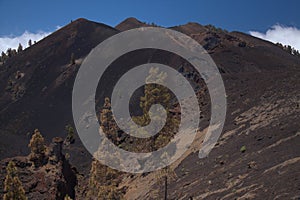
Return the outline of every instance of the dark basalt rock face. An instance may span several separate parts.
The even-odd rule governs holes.
[[[73,167],[71,166],[62,153],[62,138],[54,138],[52,142],[47,149],[48,162],[42,164],[44,165],[35,166],[28,156],[8,158],[1,161],[0,164],[0,172],[1,176],[0,185],[0,197],[1,199],[4,193],[3,188],[4,179],[6,174],[6,167],[9,161],[13,161],[16,165],[18,171],[18,175],[20,180],[21,181],[27,197],[29,199],[63,199],[68,194],[71,198],[75,198],[75,187],[77,183],[76,173]]]

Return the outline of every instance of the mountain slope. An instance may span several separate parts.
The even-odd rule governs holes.
[[[184,25],[171,27],[190,36],[201,44],[210,54],[219,68],[226,88],[228,109],[224,130],[218,144],[206,159],[199,160],[196,149],[190,152],[176,164],[177,179],[170,182],[169,189],[170,199],[187,199],[190,195],[196,199],[221,199],[244,198],[275,199],[298,198],[300,194],[299,175],[300,160],[299,143],[300,137],[299,133],[300,81],[300,58],[292,55],[272,43],[238,32],[229,32],[210,26],[205,26],[195,23],[189,23]],[[64,129],[67,124],[73,124],[71,105],[71,96],[74,79],[83,59],[94,47],[107,38],[122,31],[145,26],[151,26],[129,17],[114,28],[83,19],[77,20],[50,35],[34,45],[8,60],[0,69],[0,159],[20,155],[25,155],[29,152],[27,146],[32,129],[39,128],[48,142],[55,136],[65,137],[66,133]],[[123,56],[112,64],[106,73],[111,75],[103,80],[96,99],[97,105],[103,105],[103,99],[108,94],[116,80],[130,67],[149,62],[158,62],[179,68],[183,65],[185,71],[193,73],[192,67],[185,61],[170,53],[151,49],[132,52]],[[129,199],[151,199],[153,190],[162,194],[162,186],[155,181],[153,174],[129,175],[119,187],[127,188],[125,197]],[[78,137],[75,135],[75,143],[65,150],[70,156],[70,161],[84,177],[80,185],[87,185],[91,157],[83,147]],[[195,85],[200,87],[198,93],[201,97],[201,104],[203,111],[203,121],[200,125],[201,132],[207,128],[210,110],[208,92],[201,81]],[[75,56],[75,64],[70,64],[71,54]],[[77,199],[84,199],[83,193],[77,193]],[[244,145],[246,150],[240,151]]]
[[[27,145],[29,138],[28,133],[37,128],[44,132],[46,140],[49,142],[53,137],[58,136],[65,137],[66,133],[64,129],[67,124],[73,124],[71,105],[71,93],[76,73],[83,59],[90,51],[94,47],[107,38],[119,32],[119,31],[106,25],[93,22],[83,19],[78,19],[50,35],[31,47],[26,49],[17,55],[7,60],[5,64],[0,67],[0,134],[0,158],[9,157],[15,155],[23,155],[28,153]],[[73,65],[70,65],[70,60],[73,53],[77,62]],[[75,143],[81,144],[79,138]],[[18,78],[17,74],[24,74]]]

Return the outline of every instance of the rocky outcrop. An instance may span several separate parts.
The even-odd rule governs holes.
[[[59,162],[59,161],[64,159],[64,154],[63,156],[62,151],[63,139],[59,137],[56,137],[52,139],[52,143],[49,146],[49,154],[51,155],[49,155],[52,159],[49,161],[52,162],[54,164]]]
[[[20,181],[21,181],[28,199],[39,199],[37,200],[47,199],[47,200],[51,199],[55,200],[62,199],[67,195],[74,199],[75,199],[75,186],[77,183],[76,173],[74,168],[70,165],[68,161],[62,153],[62,149],[63,139],[57,137],[53,139],[51,144],[47,148],[47,152],[48,162],[38,167],[34,166],[33,162],[30,160],[30,156],[17,157],[9,158],[0,161],[0,198],[2,199],[4,193],[3,186],[4,180],[6,173],[6,167],[10,160],[15,163],[18,170],[18,174]]]

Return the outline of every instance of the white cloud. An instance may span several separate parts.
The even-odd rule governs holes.
[[[27,31],[25,31],[22,35],[14,37],[8,36],[0,37],[0,54],[3,50],[5,53],[8,48],[17,49],[20,42],[23,47],[24,48],[28,47],[28,42],[31,38],[32,42],[32,44],[35,40],[36,42],[42,39],[48,35],[52,33],[50,32],[45,32],[31,33]]]
[[[289,45],[293,47],[298,50],[300,50],[300,29],[298,29],[295,27],[289,27],[281,25],[275,25],[270,28],[270,29],[265,32],[267,33],[262,33],[255,31],[250,31],[249,33],[253,36],[276,43],[278,42],[283,44],[284,45]]]

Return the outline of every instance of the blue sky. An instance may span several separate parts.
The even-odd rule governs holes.
[[[237,0],[215,1],[217,0],[203,1],[199,0],[181,1],[177,0],[127,1],[102,0],[92,1],[81,1],[53,0],[49,1],[33,0],[24,1],[10,0],[0,0],[0,28],[0,37],[8,37],[20,36],[26,31],[30,33],[34,33],[43,32],[48,33],[54,31],[59,26],[63,26],[71,21],[81,17],[100,22],[113,26],[117,25],[121,21],[128,17],[135,17],[142,21],[155,23],[167,27],[182,24],[189,22],[197,22],[201,24],[212,24],[230,31],[235,30],[244,32],[255,31],[260,33],[264,33],[275,25],[279,24],[286,27],[300,28],[300,1],[294,0],[285,1],[257,0],[247,1]]]

